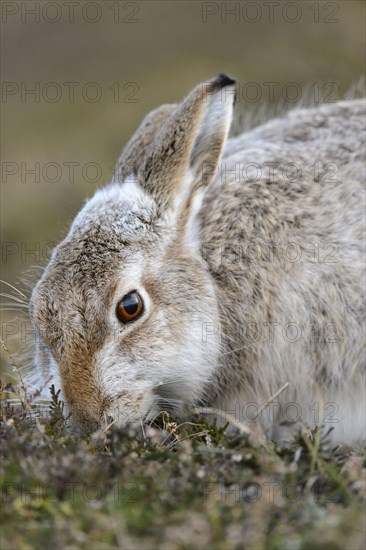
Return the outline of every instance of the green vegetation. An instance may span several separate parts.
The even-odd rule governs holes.
[[[198,415],[180,424],[162,414],[161,428],[128,426],[123,429],[112,426],[82,436],[70,428],[57,393],[51,386],[50,404],[43,411],[19,388],[9,384],[1,389],[1,445],[2,525],[0,546],[2,550],[87,548],[95,550],[125,548],[195,549],[200,548],[236,549],[243,548],[294,549],[363,549],[364,537],[365,453],[341,447],[330,451],[317,433],[299,433],[288,448],[279,448],[273,443],[260,441],[257,437],[218,427]],[[20,399],[16,405],[12,399],[14,391]]]

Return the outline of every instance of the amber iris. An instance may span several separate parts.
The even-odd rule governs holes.
[[[134,320],[142,313],[143,309],[143,303],[142,299],[138,293],[135,291],[124,296],[117,306],[116,311],[116,315],[119,321],[123,323],[127,323]]]

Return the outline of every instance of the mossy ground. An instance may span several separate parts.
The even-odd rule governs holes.
[[[365,452],[339,447],[329,451],[318,433],[299,433],[288,448],[278,448],[273,442],[263,443],[245,434],[231,433],[197,416],[180,425],[164,414],[161,429],[146,427],[143,432],[132,424],[121,430],[113,426],[82,436],[69,428],[57,395],[53,392],[47,414],[38,412],[28,398],[16,405],[9,404],[10,389],[20,394],[19,388],[2,388],[1,429],[1,486],[2,512],[0,548],[4,550],[81,549],[220,549],[364,549],[365,477]]]

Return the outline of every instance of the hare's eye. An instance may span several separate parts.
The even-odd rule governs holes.
[[[123,323],[127,323],[136,319],[143,311],[143,302],[141,296],[135,291],[124,296],[117,306],[116,311],[116,315],[119,321]]]

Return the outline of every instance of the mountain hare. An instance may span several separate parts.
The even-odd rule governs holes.
[[[268,437],[280,440],[292,427],[321,425],[333,443],[365,444],[365,424],[364,205],[365,102],[361,99],[296,110],[227,141],[235,98],[235,81],[222,74],[198,86],[178,105],[164,105],[147,115],[119,158],[115,180],[96,192],[77,215],[65,240],[57,246],[31,297],[30,310],[37,337],[37,365],[45,372],[58,369],[66,401],[79,421],[113,419],[117,423],[138,420],[152,421],[162,409],[179,415],[186,405],[220,408],[242,422],[259,422]]]

